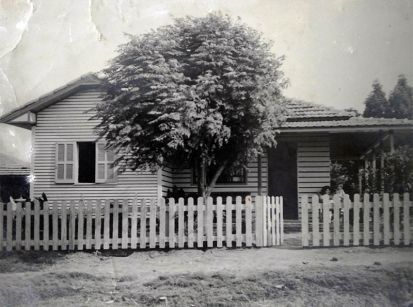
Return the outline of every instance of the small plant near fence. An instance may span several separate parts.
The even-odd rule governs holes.
[[[239,197],[215,198],[208,197],[205,204],[203,198],[173,199],[154,199],[75,201],[65,201],[53,203],[36,201],[17,204],[15,208],[10,204],[0,204],[0,249],[13,250],[41,250],[81,250],[100,249],[193,248],[270,246],[282,244],[283,236],[282,197],[248,196],[244,198]]]
[[[311,197],[305,196],[302,197],[302,242],[303,247],[354,246],[362,245],[367,246],[372,245],[376,246],[385,245],[410,245],[412,236],[413,218],[412,210],[413,206],[409,193],[404,193],[402,197],[396,193],[392,195],[385,193],[383,195],[375,194],[373,195],[365,194],[361,197],[359,194],[355,194],[352,202],[348,194],[343,198],[336,195],[332,200],[329,196],[324,196],[320,199],[317,194]]]

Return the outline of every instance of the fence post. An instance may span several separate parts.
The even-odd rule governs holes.
[[[263,196],[256,196],[255,199],[256,223],[256,227],[255,231],[256,237],[256,246],[259,247],[263,246],[263,231],[264,223],[263,218],[264,214],[263,209],[264,211],[263,200]]]
[[[410,213],[409,206],[410,203],[409,198],[409,193],[404,193],[403,198],[403,237],[404,245],[409,245],[410,243],[410,216],[409,211]]]
[[[308,234],[308,196],[306,195],[302,195],[301,200],[301,208],[302,212],[301,217],[302,240],[302,246],[305,247],[309,245]]]

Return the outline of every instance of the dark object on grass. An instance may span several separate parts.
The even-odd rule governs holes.
[[[333,257],[329,260],[332,261],[337,261],[339,260],[335,257]]]
[[[381,265],[381,263],[377,261],[376,262],[375,260],[374,265]]]

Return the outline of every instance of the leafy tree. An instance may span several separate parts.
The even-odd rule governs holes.
[[[406,118],[413,119],[413,89],[407,83],[406,76],[400,75],[398,79],[397,83],[389,98],[389,111],[387,117],[402,118]]]
[[[413,148],[406,145],[398,148],[392,153],[386,153],[384,157],[385,161],[384,170],[385,190],[391,193],[395,193],[412,192],[413,182]]]
[[[216,13],[200,18],[188,17],[175,20],[173,24],[140,36],[135,36],[126,44],[120,47],[119,54],[105,71],[106,77],[104,83],[106,90],[102,103],[98,104],[96,117],[102,122],[96,127],[99,133],[116,152],[121,153],[115,163],[124,168],[138,169],[147,168],[154,169],[168,165],[195,167],[197,174],[198,191],[204,198],[210,194],[218,178],[223,171],[232,169],[263,153],[265,148],[276,144],[276,130],[284,119],[285,105],[281,90],[287,85],[280,68],[283,58],[276,58],[270,50],[271,46],[261,35],[238,20]],[[213,169],[213,176],[206,176]]]
[[[372,84],[373,89],[365,101],[365,109],[363,113],[363,117],[372,117],[381,118],[386,116],[388,108],[388,102],[383,91],[380,83],[376,80]]]

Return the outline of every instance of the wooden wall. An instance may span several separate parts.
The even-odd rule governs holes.
[[[330,186],[330,142],[329,135],[325,134],[326,135],[307,135],[302,137],[297,144],[297,184],[299,204],[299,210],[301,207],[301,196],[304,194],[310,195],[319,193],[323,186]]]
[[[97,120],[89,120],[93,114],[90,110],[100,99],[100,91],[90,89],[81,91],[48,107],[37,114],[37,125],[35,129],[33,169],[35,177],[33,185],[33,197],[39,197],[44,191],[50,200],[85,199],[97,199],[145,197],[157,197],[158,188],[157,175],[149,172],[135,172],[129,171],[118,175],[117,183],[92,183],[70,184],[55,184],[55,150],[56,142],[75,141],[93,141],[97,138],[92,129],[97,125]]]

